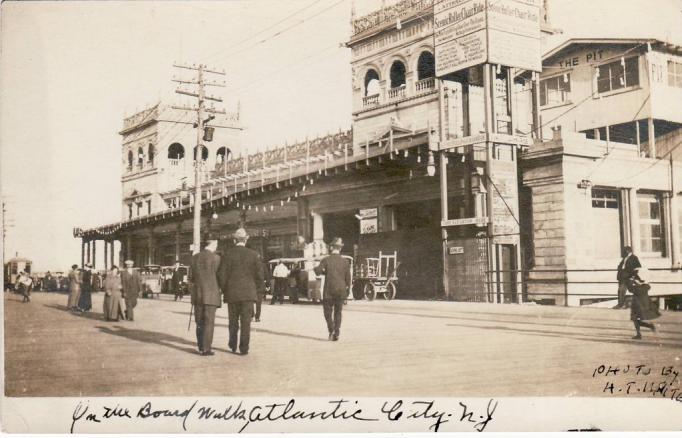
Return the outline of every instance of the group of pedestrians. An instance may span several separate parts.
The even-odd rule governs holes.
[[[630,318],[633,322],[636,333],[633,339],[642,339],[641,331],[641,327],[649,328],[652,332],[656,332],[656,326],[648,321],[660,317],[660,313],[656,304],[650,298],[648,293],[651,288],[648,269],[642,266],[640,261],[633,251],[631,247],[627,246],[624,249],[624,255],[619,264],[617,269],[618,291],[618,304],[613,308],[618,309],[624,308],[626,304],[626,291],[632,293],[632,299],[630,307]]]
[[[114,266],[108,271],[104,281],[105,296],[103,307],[104,319],[110,321],[118,321],[122,319],[130,321],[134,321],[134,310],[142,285],[141,278],[138,272],[133,269],[134,262],[126,259],[124,271],[120,272],[118,267]],[[78,270],[78,265],[73,264],[68,275],[70,287],[67,305],[68,309],[75,313],[84,313],[92,310],[92,300],[91,296],[92,286],[92,265],[86,263],[83,270]]]
[[[245,246],[249,238],[247,231],[240,227],[233,235],[235,246],[229,250],[221,257],[215,253],[218,245],[217,240],[208,235],[202,243],[201,251],[193,256],[190,271],[192,287],[191,297],[196,325],[196,335],[199,354],[206,356],[214,355],[212,347],[216,310],[226,303],[228,308],[229,332],[228,348],[234,353],[245,355],[249,354],[251,322],[254,316],[254,307],[260,302],[265,290],[265,278],[263,266],[259,253]],[[324,291],[324,314],[327,324],[330,340],[337,341],[340,333],[342,306],[350,288],[350,264],[339,254],[344,242],[339,238],[335,238],[330,245],[331,255],[323,259],[315,271],[319,275],[326,275]],[[276,297],[282,297],[282,282],[276,282]],[[286,278],[284,271],[280,270],[275,278]],[[257,311],[256,322],[261,317]]]

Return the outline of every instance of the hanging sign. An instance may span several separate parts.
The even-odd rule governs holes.
[[[443,76],[480,64],[489,63],[536,71],[541,71],[540,24],[540,0],[444,0],[434,5],[434,39],[437,76]]]

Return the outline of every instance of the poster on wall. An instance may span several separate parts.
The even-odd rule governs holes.
[[[378,221],[376,217],[372,218],[365,218],[360,221],[360,230],[361,234],[372,234],[378,232]]]

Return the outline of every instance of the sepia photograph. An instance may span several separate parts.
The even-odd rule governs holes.
[[[2,430],[8,433],[176,433],[681,431],[682,425],[682,0],[225,0],[131,1],[4,1],[0,6],[0,175],[3,273]]]

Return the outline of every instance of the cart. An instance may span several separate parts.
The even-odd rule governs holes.
[[[372,301],[380,294],[387,300],[391,300],[395,298],[396,294],[396,284],[398,280],[397,271],[399,264],[397,260],[397,251],[390,254],[384,254],[379,251],[379,257],[374,257],[366,258],[364,262],[358,266],[358,270],[353,289],[362,291],[362,294],[367,300]]]
[[[158,265],[146,265],[140,270],[140,274],[142,285],[142,298],[158,298],[161,291],[162,282],[161,267]]]
[[[289,279],[289,284],[284,296],[289,295],[293,292],[297,292],[298,298],[305,298],[314,303],[322,301],[322,292],[324,288],[324,276],[317,276],[313,270],[325,256],[318,256],[310,258],[278,258],[268,261],[268,283],[270,291],[274,293],[274,279],[271,275],[275,267],[281,260],[291,272]],[[343,255],[341,256],[348,261],[351,274],[351,286],[353,283],[353,258],[349,256]],[[354,295],[350,294],[347,299],[352,300]]]

